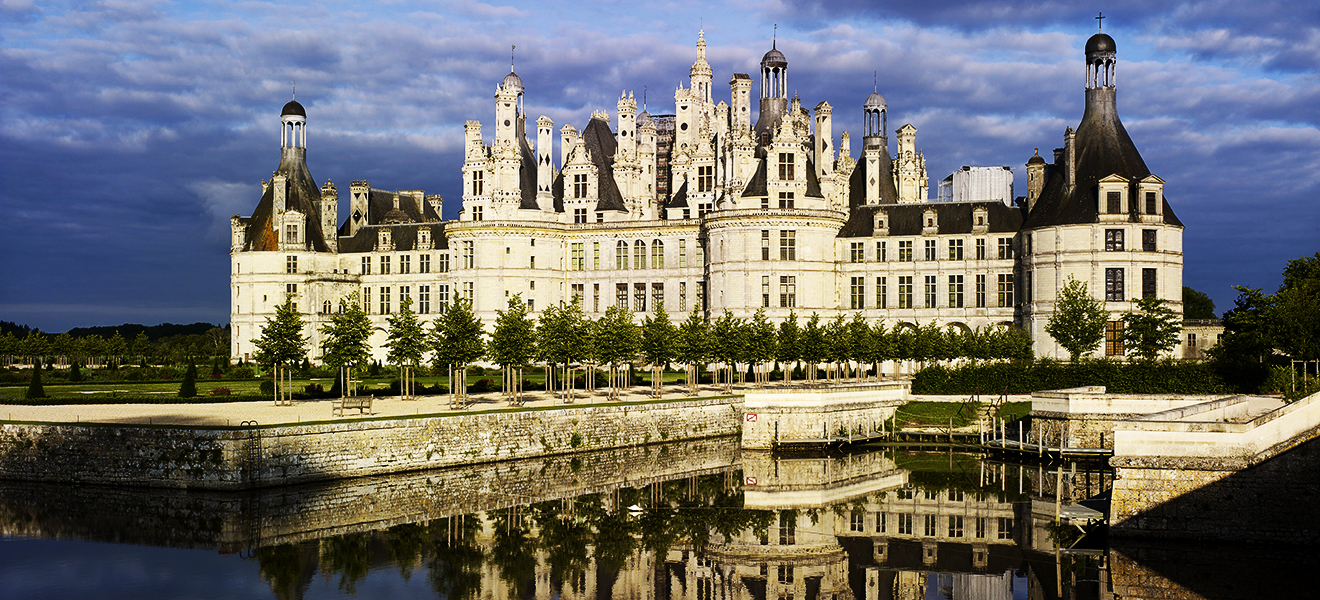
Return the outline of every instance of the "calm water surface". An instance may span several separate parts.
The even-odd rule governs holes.
[[[1101,527],[1055,521],[1057,489],[1065,503],[1105,495],[1111,479],[1107,473],[1003,465],[962,453],[884,449],[842,457],[793,457],[739,451],[732,438],[243,493],[217,493],[0,483],[0,598],[423,598],[515,600],[698,600],[1077,599],[1151,596],[1187,598],[1315,597],[1307,576],[1319,565],[1309,550],[1264,547],[1110,543]]]

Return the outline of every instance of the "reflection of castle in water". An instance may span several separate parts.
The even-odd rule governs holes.
[[[0,522],[5,533],[107,540],[242,552],[256,560],[277,598],[301,597],[318,573],[349,591],[368,574],[421,573],[440,597],[488,600],[872,600],[936,598],[1017,598],[1029,586],[1032,598],[1055,596],[1055,565],[1044,517],[1034,517],[1027,497],[1016,494],[1017,485],[980,485],[983,481],[936,477],[912,469],[923,457],[877,453],[831,458],[789,458],[743,452],[716,440],[639,450],[336,483],[302,489],[232,494],[46,488],[0,485]],[[106,515],[123,515],[118,523],[104,525]]]

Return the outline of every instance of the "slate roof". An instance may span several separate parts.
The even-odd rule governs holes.
[[[274,174],[287,177],[286,208],[300,212],[307,217],[303,225],[307,247],[315,251],[329,251],[319,225],[321,221],[319,202],[321,197],[319,187],[311,176],[306,164],[304,148],[283,148],[281,154],[281,161]],[[242,220],[246,226],[243,251],[275,251],[279,249],[277,233],[274,229],[273,221],[275,185],[271,184],[265,190],[251,217]]]
[[[1023,226],[1029,228],[1098,222],[1099,208],[1098,180],[1115,173],[1128,179],[1133,187],[1129,197],[1135,198],[1136,182],[1151,174],[1122,124],[1113,103],[1114,88],[1088,90],[1088,100],[1086,110],[1075,134],[1076,185],[1070,194],[1067,189],[1063,165],[1054,165],[1047,169],[1046,180],[1039,198]],[[1166,200],[1163,206],[1164,223],[1172,225],[1182,226]],[[1139,221],[1139,202],[1130,202],[1132,222]],[[1110,95],[1105,103],[1102,93]]]
[[[617,145],[615,137],[606,121],[593,118],[582,132],[582,138],[588,151],[591,162],[597,167],[598,179],[598,202],[595,211],[627,211],[614,177],[612,166]]]
[[[351,237],[339,237],[339,253],[360,253],[373,251],[378,238],[378,232],[383,229],[389,229],[396,251],[416,251],[417,230],[428,227],[431,231],[432,249],[443,250],[448,248],[444,224],[437,222],[435,223],[418,223],[391,225],[371,225],[360,228],[356,234]]]
[[[769,160],[764,154],[757,166],[756,170],[742,191],[742,197],[751,198],[764,197],[768,195],[768,176]],[[812,158],[808,154],[806,158],[807,184],[805,197],[814,198],[823,198],[823,194]]]
[[[368,192],[366,226],[386,224],[390,220],[399,218],[393,207],[395,192],[371,188]],[[406,216],[408,222],[416,223],[425,222],[439,222],[441,218],[430,204],[420,198],[416,198],[410,195],[399,194],[399,212]],[[341,239],[347,235],[350,217],[344,220],[337,233]]]

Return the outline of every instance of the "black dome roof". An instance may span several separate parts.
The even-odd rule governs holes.
[[[773,48],[765,54],[761,62],[762,67],[786,67],[788,63],[785,56],[775,48]]]
[[[1100,53],[1116,53],[1116,42],[1108,34],[1098,33],[1088,39],[1085,49],[1085,54]]]
[[[288,116],[293,115],[306,117],[305,107],[295,100],[292,100],[284,106],[282,111],[281,116]]]

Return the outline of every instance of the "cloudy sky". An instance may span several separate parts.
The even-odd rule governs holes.
[[[309,115],[309,165],[318,182],[365,179],[382,189],[420,189],[444,195],[446,218],[458,211],[462,128],[468,118],[491,122],[494,87],[509,70],[512,44],[529,114],[583,127],[593,109],[612,109],[621,90],[646,93],[650,113],[671,112],[673,89],[687,77],[698,29],[704,28],[718,91],[734,72],[754,73],[778,26],[778,47],[789,58],[789,85],[809,107],[824,99],[834,106],[835,134],[861,129],[861,103],[875,84],[888,101],[891,127],[914,124],[933,184],[961,165],[1013,165],[1024,194],[1024,163],[1038,146],[1046,157],[1082,115],[1084,75],[1081,47],[1096,28],[1096,10],[1105,10],[1104,29],[1118,41],[1119,113],[1151,170],[1165,179],[1170,201],[1185,224],[1185,282],[1213,296],[1221,310],[1232,306],[1233,284],[1274,289],[1285,261],[1320,250],[1320,2],[1216,1],[1186,3],[1050,0],[888,2],[884,1],[605,2],[484,4],[473,0],[368,3],[325,0],[310,7],[256,1],[222,2],[0,0],[0,253],[0,318],[56,331],[89,324],[228,321],[228,218],[250,213],[278,160],[279,112],[295,85]]]

